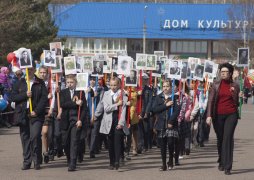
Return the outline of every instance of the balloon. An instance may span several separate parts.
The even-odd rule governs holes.
[[[6,100],[2,99],[0,99],[0,111],[4,111],[7,107],[7,103]]]
[[[7,55],[7,59],[8,63],[11,63],[12,61],[16,61],[17,58],[16,57],[14,53],[12,52]]]
[[[44,60],[44,52],[43,52],[40,57],[40,61],[43,62]]]

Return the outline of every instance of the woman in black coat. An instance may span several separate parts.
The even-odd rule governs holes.
[[[156,128],[158,138],[161,144],[161,150],[162,166],[159,171],[166,171],[167,169],[166,163],[166,159],[167,145],[168,147],[169,153],[169,157],[168,168],[169,170],[173,169],[173,161],[174,145],[178,138],[178,134],[177,125],[178,125],[177,118],[180,112],[180,107],[178,101],[177,103],[178,96],[175,95],[173,100],[172,97],[172,93],[171,95],[172,89],[171,91],[172,87],[170,82],[166,80],[163,84],[163,92],[157,96],[156,96],[155,100],[153,104],[153,113],[155,113],[157,117],[157,120],[155,124],[155,130]],[[171,108],[173,108],[173,112],[171,115]],[[174,162],[177,163],[179,162]]]

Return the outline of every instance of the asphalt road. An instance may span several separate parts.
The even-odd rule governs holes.
[[[25,171],[21,171],[22,159],[22,152],[19,134],[19,130],[16,126],[10,129],[2,128],[0,130],[0,180],[61,180],[74,180],[78,179],[91,180],[110,180],[114,179],[123,180],[150,180],[157,179],[162,180],[167,179],[182,180],[186,179],[191,180],[222,180],[226,179],[235,180],[254,180],[254,124],[254,105],[248,104],[250,105],[244,105],[243,110],[242,120],[239,121],[235,134],[235,141],[234,160],[232,174],[233,175],[227,176],[222,172],[218,171],[217,166],[217,156],[215,136],[214,131],[211,131],[210,140],[206,143],[204,148],[194,149],[189,156],[180,161],[181,165],[173,170],[170,171],[160,172],[159,169],[161,162],[159,149],[154,148],[147,153],[134,157],[130,161],[126,161],[122,167],[118,171],[114,170],[108,170],[108,161],[107,152],[103,152],[94,159],[90,159],[86,154],[84,162],[78,165],[77,171],[68,173],[65,158],[56,159],[48,164],[43,164],[41,170],[37,171],[33,169]]]

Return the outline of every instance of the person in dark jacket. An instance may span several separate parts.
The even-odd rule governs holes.
[[[163,84],[163,92],[158,95],[155,100],[153,104],[153,112],[157,116],[157,120],[155,123],[155,127],[154,127],[157,132],[157,135],[160,142],[161,148],[162,168],[161,166],[160,171],[166,171],[167,169],[166,161],[166,157],[167,147],[169,151],[169,157],[168,168],[169,170],[173,169],[173,156],[175,148],[176,147],[174,147],[179,136],[178,133],[178,123],[177,118],[180,112],[180,106],[178,100],[178,96],[175,95],[173,100],[172,97],[172,87],[170,81],[165,80]],[[171,110],[173,107],[173,112],[171,115]],[[174,162],[177,163],[179,162]]]
[[[209,92],[209,96],[207,108],[207,119],[206,121],[208,125],[211,125],[211,120],[217,137],[217,146],[219,158],[218,161],[219,165],[218,168],[220,171],[224,171],[225,175],[230,175],[232,167],[233,161],[234,134],[235,129],[237,125],[239,116],[238,111],[239,101],[239,97],[242,96],[242,92],[240,90],[239,84],[235,83],[232,78],[234,68],[230,63],[225,63],[220,65],[220,80],[214,82]]]
[[[143,147],[145,151],[148,151],[148,147],[150,150],[152,147],[151,139],[150,122],[150,113],[152,102],[152,90],[148,85],[149,76],[145,73],[142,74],[143,82],[143,87],[141,96],[142,100],[142,105],[141,114],[137,117],[139,117],[138,132],[138,153],[142,153],[142,151]]]
[[[19,79],[13,87],[12,95],[11,96],[10,101],[15,103],[15,120],[17,117],[17,123],[20,128],[20,135],[22,144],[23,154],[23,158],[24,158],[22,170],[26,170],[30,168],[32,161],[34,162],[34,169],[39,170],[41,161],[41,133],[42,127],[44,120],[45,110],[47,102],[47,95],[48,93],[44,81],[40,79],[40,75],[36,76],[36,74],[32,83],[31,90],[27,88],[27,84],[24,78]],[[32,111],[33,112],[29,113],[29,108],[28,99],[31,98],[32,106]],[[29,71],[31,77],[33,75],[34,69],[32,67]]]
[[[87,120],[88,110],[85,95],[82,91],[80,100],[80,91],[76,91],[75,89],[76,85],[76,79],[74,75],[68,75],[66,78],[66,82],[67,88],[61,91],[60,94],[60,105],[62,109],[61,119],[60,126],[62,135],[62,139],[65,153],[66,153],[68,165],[68,171],[75,171],[76,169],[77,158],[79,149],[78,146],[80,142],[80,138],[82,130],[85,126],[85,121]],[[80,108],[80,114],[79,116],[78,112]]]

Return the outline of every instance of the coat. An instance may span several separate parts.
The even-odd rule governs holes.
[[[27,86],[26,82],[24,78],[22,78],[15,83],[13,87],[12,93],[10,97],[10,102],[15,102],[15,108],[14,112],[18,119],[16,119],[17,124],[23,124],[24,122],[24,118],[26,118],[27,114],[27,103],[28,99],[27,94]],[[31,88],[32,94],[32,107],[37,116],[35,118],[31,118],[31,120],[35,121],[37,120],[44,121],[45,114],[45,110],[47,105],[48,97],[47,99],[48,92],[45,85],[44,81],[40,79],[36,78]]]
[[[154,127],[156,130],[160,130],[167,129],[167,125],[169,124],[173,125],[173,128],[177,128],[178,127],[178,123],[177,119],[179,115],[181,109],[178,100],[178,96],[176,95],[174,96],[173,113],[172,115],[168,116],[168,112],[170,111],[170,107],[166,107],[164,95],[165,94],[161,93],[160,94],[156,96],[155,100],[152,107],[153,111],[154,114],[157,115],[157,120],[154,126]],[[171,98],[170,99],[171,101]]]
[[[101,112],[98,112],[103,110],[103,115],[100,128],[100,133],[107,134],[110,132],[113,120],[113,112],[117,106],[117,104],[113,104],[112,100],[111,91],[106,91],[101,101],[101,104],[99,108],[97,107],[95,114],[101,114]],[[123,131],[127,136],[129,133],[129,131],[126,124],[126,110],[127,96],[123,96],[123,101],[122,112],[119,122],[118,120],[118,124],[123,126]],[[102,107],[103,105],[103,108],[100,108]]]
[[[60,105],[62,109],[61,119],[60,124],[60,128],[64,130],[66,130],[69,128],[70,124],[70,110],[76,110],[77,114],[78,112],[79,107],[71,98],[71,94],[69,88],[65,89],[60,92]],[[82,122],[82,127],[84,127],[84,125],[88,125],[90,121],[89,114],[88,110],[87,105],[86,99],[84,94],[82,91],[82,99],[83,103],[81,107],[80,118],[80,119]],[[80,91],[74,91],[74,93],[73,97],[76,96],[79,98],[80,96]]]
[[[212,119],[216,119],[217,115],[217,106],[219,90],[221,82],[221,80],[217,80],[219,81],[215,81],[210,89],[209,94],[207,109],[207,117],[212,117]],[[239,99],[240,87],[238,83],[232,82],[230,84],[231,89],[232,87],[232,92],[231,94],[234,102],[237,108],[239,105]]]

